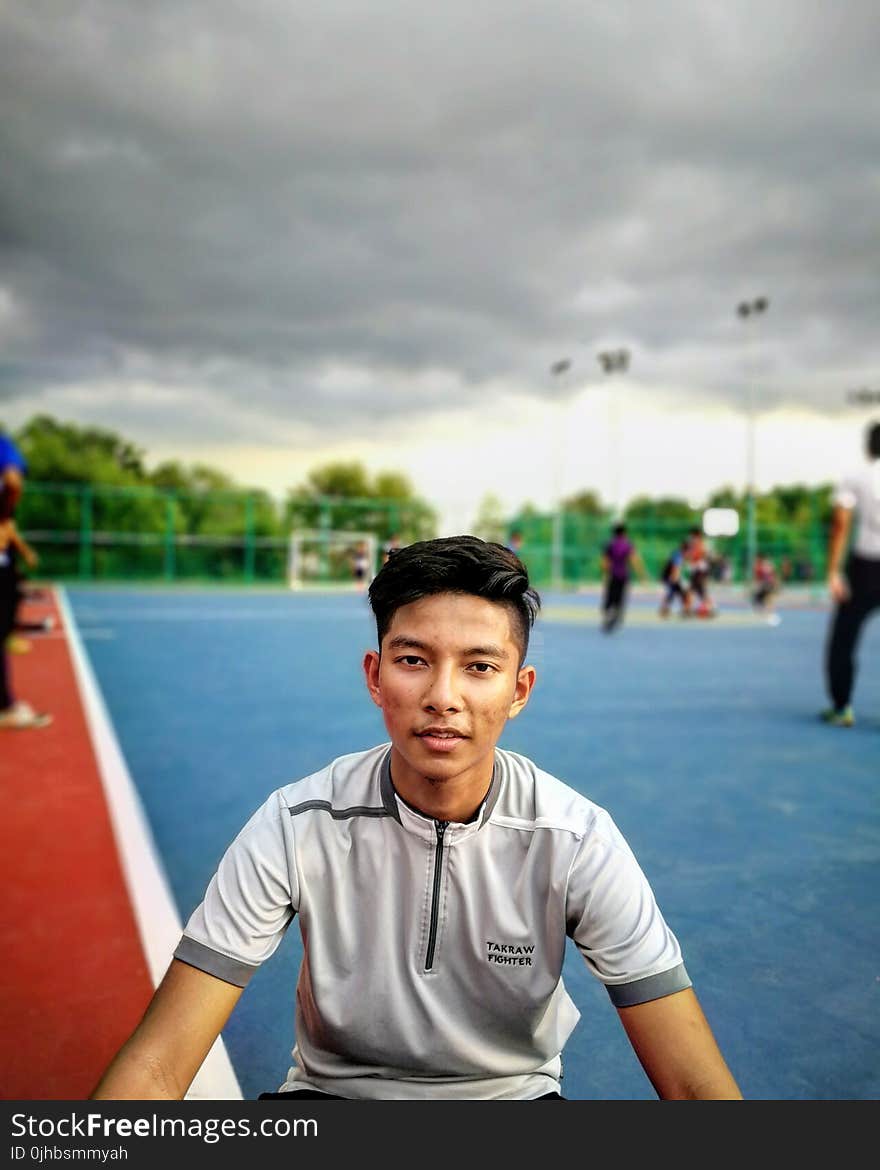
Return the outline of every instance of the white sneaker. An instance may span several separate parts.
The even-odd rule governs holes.
[[[0,713],[0,729],[19,729],[40,728],[46,726],[52,722],[51,714],[36,712],[27,702],[19,701]]]

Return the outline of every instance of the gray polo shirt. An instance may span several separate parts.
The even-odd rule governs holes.
[[[201,902],[188,921],[175,957],[241,987],[274,951],[297,913],[305,950],[296,990],[294,1061],[282,1088],[310,1087],[346,1097],[376,1099],[529,1099],[559,1089],[562,1050],[580,1016],[560,975],[569,937],[616,1006],[629,1006],[690,987],[677,940],[662,916],[646,877],[608,813],[521,755],[497,748],[493,782],[473,822],[442,824],[415,811],[396,795],[389,770],[390,744],[338,758],[320,771],[274,792],[231,843]]]

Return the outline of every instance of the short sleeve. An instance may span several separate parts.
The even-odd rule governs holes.
[[[858,499],[858,493],[854,481],[850,479],[844,479],[839,482],[832,495],[832,503],[837,506],[850,510],[856,507]]]
[[[244,987],[256,969],[277,949],[296,911],[298,894],[291,856],[293,846],[292,831],[286,805],[276,792],[252,817],[225,852],[200,904],[193,912],[187,923],[175,957],[233,984]]]
[[[607,813],[583,839],[570,874],[567,904],[567,930],[591,971],[605,986],[615,1006],[622,1007],[657,998],[692,986],[684,966],[679,942],[663,917],[649,882],[628,845]]]

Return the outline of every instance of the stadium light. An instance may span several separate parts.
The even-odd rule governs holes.
[[[747,474],[746,496],[747,500],[747,554],[746,575],[747,581],[751,581],[756,553],[756,528],[755,421],[755,390],[753,378],[750,373],[748,378],[747,423],[747,450],[746,454]],[[766,313],[769,306],[769,298],[761,296],[750,300],[741,301],[737,306],[736,312],[743,322]]]
[[[609,409],[610,437],[609,450],[612,466],[612,502],[615,518],[620,518],[622,514],[622,503],[620,495],[619,449],[620,445],[618,430],[618,413],[616,396],[611,391],[609,399]],[[625,373],[630,367],[630,352],[625,348],[597,352],[597,359],[604,373],[610,375],[617,373]]]
[[[865,387],[847,391],[847,397],[848,401],[857,405],[880,405],[880,389],[873,389]]]
[[[602,351],[597,354],[597,358],[604,372],[608,373],[618,371],[625,371],[629,368],[630,355],[627,349],[623,348],[618,350],[608,351]]]
[[[562,490],[563,452],[563,445],[561,441],[557,443],[558,449],[553,453],[554,463],[554,507],[552,523],[551,552],[551,578],[554,588],[561,589],[564,583],[564,553],[563,549],[564,533]],[[571,369],[572,361],[568,358],[563,358],[551,363],[550,370],[553,379],[559,379]]]

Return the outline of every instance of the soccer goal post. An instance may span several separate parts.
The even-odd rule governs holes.
[[[288,583],[291,589],[314,589],[355,590],[367,588],[376,571],[378,542],[375,533],[324,529],[296,529],[289,534]]]

